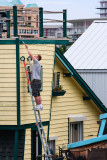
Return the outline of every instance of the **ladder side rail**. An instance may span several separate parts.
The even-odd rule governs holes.
[[[41,126],[43,129],[43,138],[44,136],[45,143],[47,147],[48,154],[50,155],[50,152],[48,144],[46,138],[43,125],[41,122]],[[41,118],[41,121],[42,121],[40,113],[41,112],[38,112],[39,118],[40,120]]]

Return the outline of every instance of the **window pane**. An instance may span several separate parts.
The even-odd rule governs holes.
[[[71,130],[70,128],[71,133],[70,134],[71,138],[71,142],[70,143],[78,142],[79,141],[83,139],[83,123],[81,122],[74,122],[76,123],[71,123]]]
[[[55,153],[55,140],[50,140],[49,143],[49,148],[52,155],[56,154]]]

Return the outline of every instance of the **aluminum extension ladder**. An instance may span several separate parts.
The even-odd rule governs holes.
[[[23,56],[19,59],[22,61],[23,61],[26,74],[28,82],[30,94],[32,102],[34,112],[36,121],[36,124],[35,124],[37,127],[41,141],[43,147],[44,153],[45,158],[46,156],[46,160],[52,160],[50,151],[46,138],[43,126],[41,117],[40,112],[40,111],[35,109],[35,100],[33,98],[32,94],[31,83],[29,77],[29,73],[28,73],[25,61],[25,57]],[[30,68],[31,66],[31,58],[28,57]]]

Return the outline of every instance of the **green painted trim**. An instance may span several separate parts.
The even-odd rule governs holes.
[[[20,57],[19,44],[19,38],[16,38],[16,81],[17,95],[17,125],[20,125]]]
[[[67,37],[67,10],[63,10],[63,37]]]
[[[39,37],[43,37],[43,8],[39,8]]]
[[[37,126],[35,126],[35,123],[32,123],[32,124],[18,125],[0,125],[0,130],[19,130],[31,128],[37,130]],[[44,121],[46,122],[42,122],[43,126],[45,126],[49,125],[49,121]]]
[[[33,160],[33,130],[31,128],[31,160]]]
[[[41,139],[39,133],[38,135],[38,155],[42,155],[42,144]],[[38,160],[42,160],[42,156],[41,158],[38,158]]]
[[[15,133],[14,146],[14,160],[18,160],[18,143],[19,135],[19,131],[16,130]]]
[[[14,28],[13,26],[14,30],[14,37],[17,37],[18,35],[17,20],[17,6],[13,6],[13,24]]]
[[[49,121],[48,130],[47,134],[48,132],[47,137],[47,142],[49,142],[49,133],[50,125],[51,117],[52,105],[52,101],[53,95],[52,97],[53,87],[54,75],[55,63],[55,52],[54,54],[54,61],[53,70],[53,74],[52,85],[51,98],[50,113],[50,116]]]
[[[5,45],[16,44],[16,40],[0,40],[0,46],[1,44]]]
[[[56,47],[56,56],[66,68],[73,76],[74,78],[85,91],[88,95],[94,102],[103,113],[106,113],[107,111],[107,109],[100,100],[91,89],[81,77],[76,71],[73,67],[68,61],[60,52]]]
[[[69,117],[68,119],[68,145],[69,143],[69,136],[70,126]]]
[[[69,40],[24,40],[23,39],[24,43],[29,44],[63,44],[61,45],[66,44],[68,45],[69,44]],[[0,40],[0,44],[16,44],[16,40],[10,39],[8,40]],[[23,44],[20,39],[19,40],[19,44]]]
[[[22,41],[26,44],[64,44],[68,45],[69,44],[69,40],[52,40],[44,39],[46,40],[42,39],[44,40],[24,40]],[[20,41],[20,42],[18,43],[23,44],[21,40]]]
[[[41,83],[42,85],[40,91],[43,91],[43,66],[41,64]]]
[[[23,160],[24,160],[24,156],[25,146],[25,142],[26,130],[24,130],[24,138],[23,151]]]
[[[7,38],[10,38],[10,21],[8,21],[7,24]],[[10,18],[10,11],[5,12],[7,13],[7,18],[11,19]]]

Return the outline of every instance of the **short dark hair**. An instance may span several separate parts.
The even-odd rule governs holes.
[[[38,54],[38,60],[40,61],[42,58],[42,56]]]

